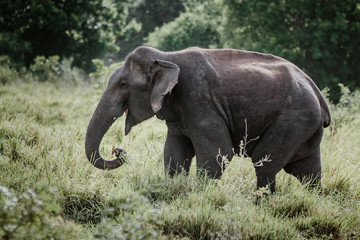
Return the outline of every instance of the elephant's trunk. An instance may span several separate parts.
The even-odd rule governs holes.
[[[107,100],[101,99],[89,123],[86,135],[85,143],[85,147],[86,155],[89,161],[96,167],[103,170],[109,170],[117,168],[123,164],[122,160],[118,158],[113,160],[107,160],[101,157],[99,151],[99,147],[102,139],[105,134],[110,127],[114,122],[115,120],[110,116],[106,110],[107,109],[106,104],[103,103]]]

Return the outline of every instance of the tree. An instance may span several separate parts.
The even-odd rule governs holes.
[[[341,1],[331,0],[312,1],[296,0],[291,1],[283,0],[275,0],[270,2],[265,0],[250,1],[230,0],[224,0],[226,7],[223,36],[223,42],[225,46],[237,48],[272,53],[283,57],[295,63],[308,73],[321,88],[328,86],[332,91],[333,98],[340,96],[335,93],[338,83],[343,83],[351,88],[359,87],[360,69],[358,65],[360,61],[359,55],[360,51],[360,6],[356,0],[345,0]]]
[[[172,21],[179,16],[180,12],[184,11],[183,0],[137,0],[127,6],[128,9],[127,24],[131,26],[135,21],[140,27],[135,31],[128,31],[128,33],[121,36],[117,38],[117,45],[121,48],[118,54],[118,58],[123,58],[136,47],[144,43],[144,38],[146,38],[150,32],[153,32],[156,27],[160,27],[164,24],[168,23]]]
[[[89,0],[85,1],[57,0],[40,1],[24,0],[4,0],[0,2],[0,55],[8,55],[12,61],[21,66],[24,65],[29,66],[37,55],[42,55],[48,57],[54,55],[58,55],[62,58],[67,57],[73,57],[74,60],[73,65],[80,67],[88,72],[94,69],[92,59],[102,57],[106,52],[116,50],[115,41],[115,36],[120,35],[125,21],[125,15],[121,14],[124,10],[123,3],[116,3],[110,0]]]
[[[221,17],[222,19],[220,1],[216,0],[207,1],[197,0],[189,0],[186,5],[186,11],[173,21],[163,25],[159,28],[156,28],[155,31],[149,34],[146,44],[153,46],[165,51],[178,50],[192,46],[205,47],[207,48],[222,47],[219,27],[221,24]]]

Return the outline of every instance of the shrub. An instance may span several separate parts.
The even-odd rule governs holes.
[[[355,118],[356,114],[360,109],[360,91],[351,92],[348,87],[340,83],[338,85],[340,89],[341,94],[338,104],[331,103],[330,106],[332,121],[331,126],[332,130],[332,134],[336,134],[336,133],[344,124],[348,124],[352,123]],[[322,93],[328,98],[329,96],[329,89],[325,88]],[[327,102],[330,102],[329,98]]]
[[[0,56],[0,83],[5,84],[12,82],[16,80],[26,81],[30,81],[35,80],[41,82],[58,82],[77,83],[85,79],[85,75],[83,71],[78,68],[72,66],[73,59],[72,58],[60,60],[59,56],[54,55],[47,58],[43,56],[37,56],[34,63],[27,68],[22,68],[19,72],[14,68],[15,64],[11,62],[8,56]]]
[[[31,73],[32,73],[36,80],[41,81],[55,81],[59,78],[61,77],[61,73],[59,65],[60,65],[59,60],[59,56],[52,56],[48,58],[46,58],[43,56],[37,56],[34,61],[34,64],[30,65],[29,69]]]
[[[10,60],[8,56],[0,56],[0,83],[4,85],[16,79],[17,79],[18,75],[17,71],[11,68],[10,65]]]
[[[100,225],[99,230],[95,235],[96,238],[105,239],[160,239],[159,228],[162,223],[161,216],[161,211],[158,209],[153,207],[146,198],[135,194],[130,194],[125,192],[119,193],[121,194],[111,195],[108,199],[108,205],[106,210],[107,218],[103,219]]]
[[[220,39],[220,35],[218,27],[221,21],[221,9],[217,1],[209,1],[197,6],[190,3],[185,13],[181,13],[180,16],[173,21],[163,25],[159,28],[156,28],[154,32],[150,33],[147,39],[147,44],[158,48],[165,51],[180,50],[191,46],[206,47],[221,47]]]
[[[89,76],[95,82],[94,87],[98,95],[102,95],[103,92],[107,85],[109,77],[110,77],[113,72],[117,67],[121,66],[123,62],[120,62],[114,63],[108,66],[105,65],[103,60],[99,59],[93,59],[93,64],[95,65],[96,71],[92,73],[91,72]]]
[[[79,233],[78,227],[69,222],[65,223],[63,219],[59,218],[54,219],[49,217],[50,213],[58,213],[59,207],[56,205],[44,202],[39,195],[38,195],[31,189],[19,195],[14,194],[7,187],[0,186],[0,238],[5,239],[78,239]]]

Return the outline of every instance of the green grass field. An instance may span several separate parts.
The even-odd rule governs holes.
[[[153,118],[133,128],[128,136],[124,137],[124,118],[119,119],[108,132],[101,145],[101,153],[110,159],[113,147],[121,146],[128,151],[128,164],[112,171],[102,171],[95,168],[86,159],[84,151],[84,141],[87,125],[101,95],[104,85],[88,84],[69,85],[52,83],[29,82],[25,83],[16,82],[0,85],[0,239],[233,239],[360,239],[360,93],[350,94],[345,90],[341,104],[332,105],[333,122],[330,128],[326,129],[322,144],[323,188],[322,194],[306,190],[295,178],[281,171],[277,177],[277,193],[261,200],[259,204],[255,204],[256,195],[261,193],[255,191],[256,180],[253,167],[249,159],[237,157],[230,163],[221,180],[196,179],[194,165],[189,177],[181,176],[171,179],[165,176],[162,159],[166,130],[164,122]]]

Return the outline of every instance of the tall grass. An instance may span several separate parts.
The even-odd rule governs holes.
[[[282,171],[277,175],[277,193],[261,200],[259,204],[255,204],[256,193],[254,169],[249,159],[237,157],[230,163],[221,180],[197,179],[193,166],[190,176],[180,176],[170,179],[164,174],[162,158],[166,131],[165,123],[153,118],[133,128],[129,136],[124,136],[124,118],[119,119],[108,132],[99,148],[105,157],[110,158],[112,148],[120,145],[128,151],[128,163],[115,171],[102,171],[92,167],[84,155],[84,142],[86,127],[100,97],[99,86],[84,84],[72,85],[44,82],[17,83],[17,81],[0,86],[0,238],[7,239],[171,239],[360,239],[360,104],[359,93],[354,94],[344,91],[342,104],[332,105],[334,121],[330,128],[326,129],[322,145],[323,189],[321,193],[306,190],[296,179]]]

